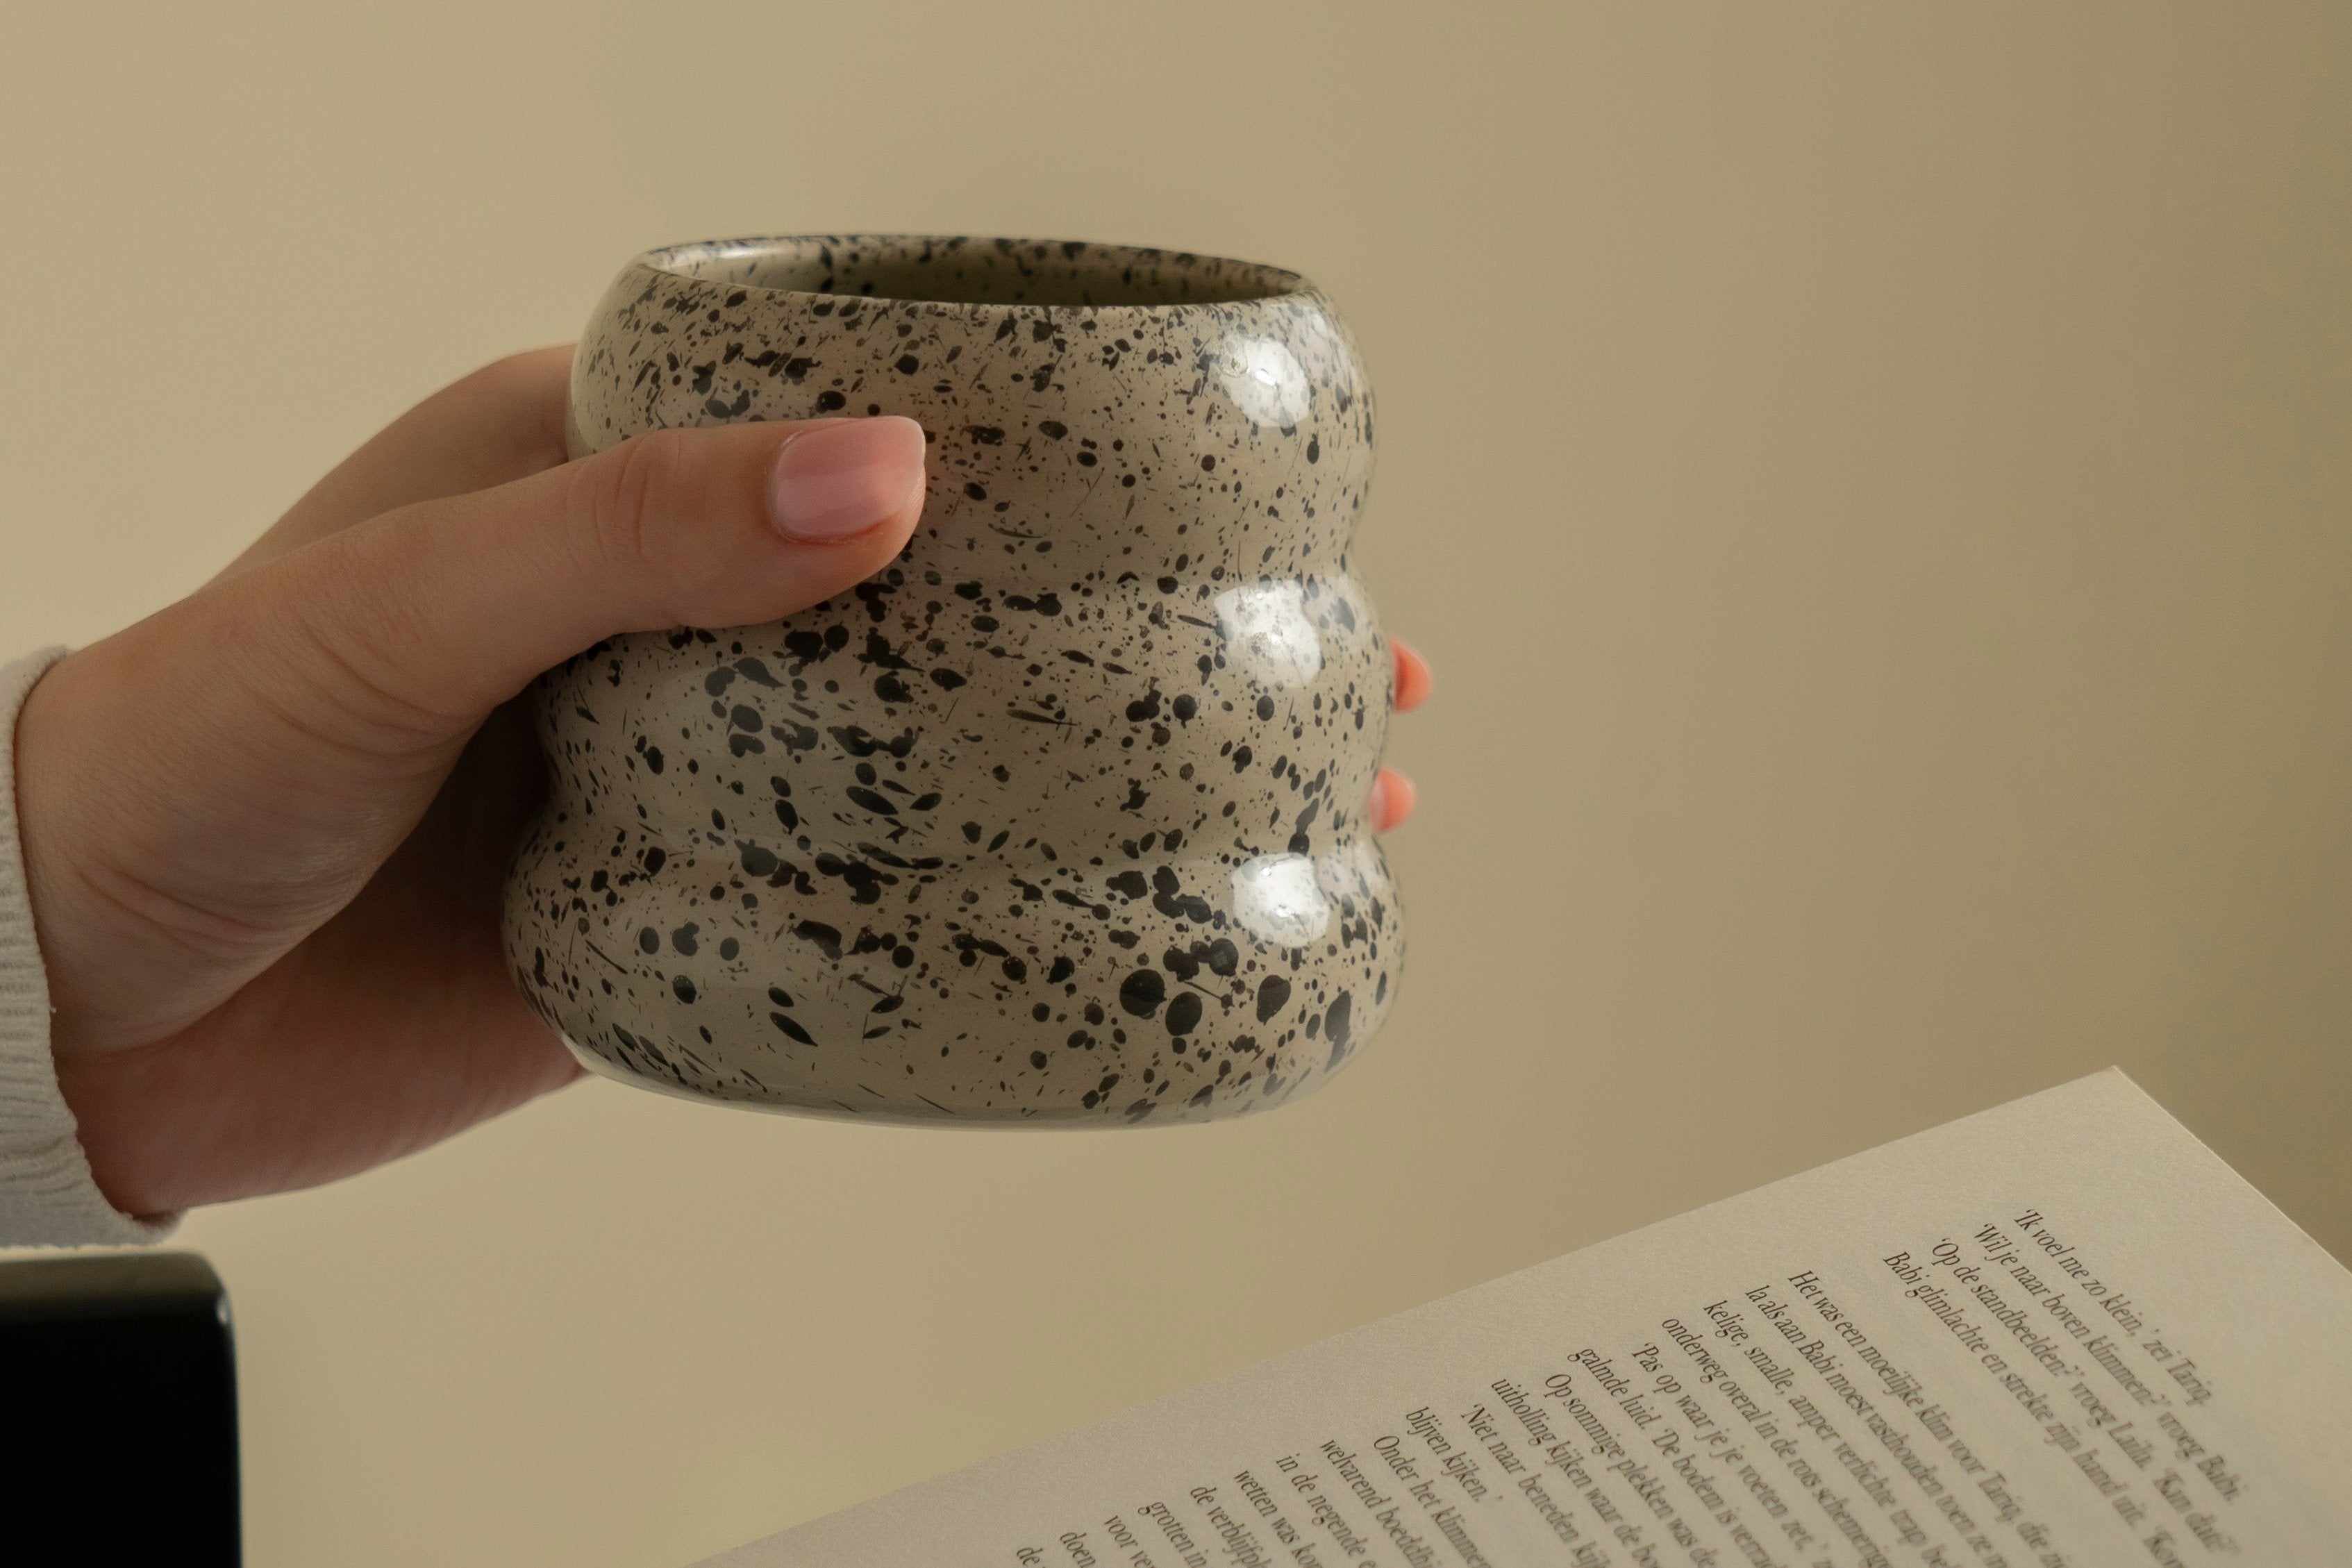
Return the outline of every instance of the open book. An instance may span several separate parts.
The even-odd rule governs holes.
[[[1060,1568],[1839,1568],[2352,1563],[2352,1276],[2118,1072],[2110,1070],[1829,1165],[1520,1272],[721,1555],[705,1568],[876,1568],[970,1563]]]

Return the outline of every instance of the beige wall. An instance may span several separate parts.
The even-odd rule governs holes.
[[[944,1136],[758,1119],[592,1084],[369,1178],[194,1217],[183,1235],[223,1267],[238,1310],[254,1564],[671,1564],[1481,1279],[2017,1094],[2118,1061],[2338,1253],[2352,1251],[2352,542],[2350,12],[2339,5],[1328,5],[543,6],[413,0],[392,5],[16,6],[0,47],[6,475],[0,642],[92,639],[194,584],[352,446],[425,391],[501,351],[569,337],[618,264],[650,244],[734,233],[870,227],[1094,237],[1223,251],[1298,267],[1328,287],[1359,328],[1381,392],[1383,459],[1360,554],[1390,620],[1438,662],[1440,700],[1397,738],[1425,815],[1393,841],[1413,935],[1402,1005],[1379,1047],[1316,1101],[1242,1125],[1139,1134]]]

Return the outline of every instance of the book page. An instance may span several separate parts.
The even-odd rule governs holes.
[[[1949,1568],[2352,1562],[2352,1277],[2124,1077],[2110,1070],[1823,1167],[1515,1274],[720,1555],[708,1568],[973,1563],[1027,1568]]]

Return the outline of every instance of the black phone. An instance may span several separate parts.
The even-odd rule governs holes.
[[[241,1561],[238,1440],[232,1330],[226,1289],[205,1258],[186,1251],[26,1258],[0,1263],[0,1558],[21,1563],[152,1563],[232,1568]]]

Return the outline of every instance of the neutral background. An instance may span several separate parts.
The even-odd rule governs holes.
[[[398,5],[13,6],[0,37],[2,642],[96,638],[195,585],[347,450],[426,392],[501,352],[570,338],[618,265],[653,244],[733,234],[871,228],[1118,238],[1269,259],[1326,284],[1360,332],[1381,395],[1382,460],[1360,559],[1388,617],[1438,663],[1440,697],[1394,743],[1424,790],[1423,817],[1393,839],[1413,943],[1402,1005],[1379,1045],[1316,1100],[1244,1124],[1150,1133],[936,1135],[730,1114],[593,1083],[367,1178],[194,1216],[182,1235],[223,1268],[237,1308],[252,1563],[670,1565],[1691,1205],[2116,1062],[2341,1255],[2352,1253],[2352,10],[2340,5],[541,5],[407,0]]]

